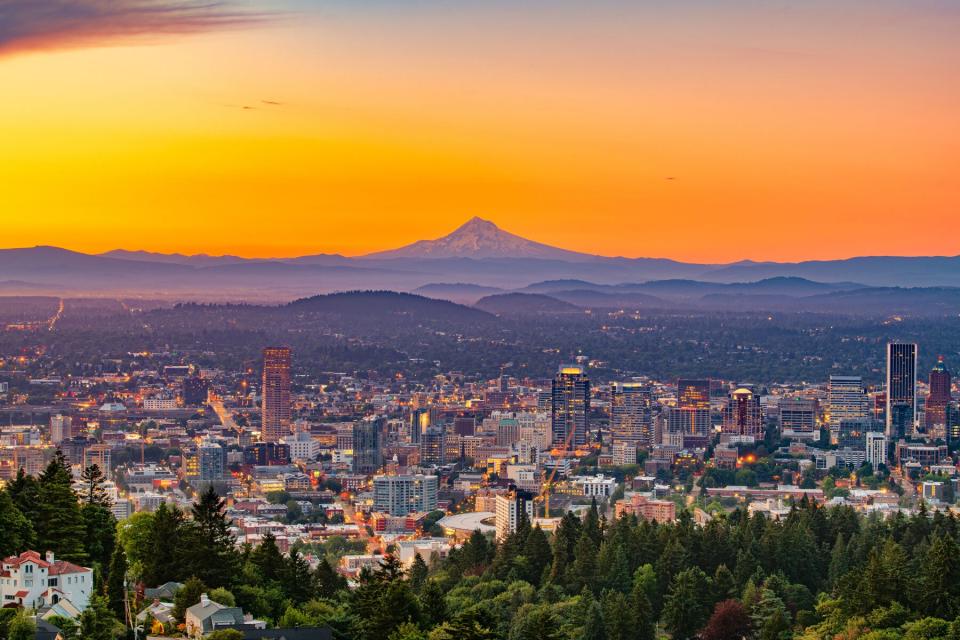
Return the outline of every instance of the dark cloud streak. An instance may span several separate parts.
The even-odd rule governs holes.
[[[0,0],[0,54],[33,49],[54,49],[101,45],[105,43],[162,35],[187,34],[221,29],[245,27],[274,18],[277,14],[247,9],[231,0]]]

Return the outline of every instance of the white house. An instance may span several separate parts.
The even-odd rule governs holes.
[[[0,606],[19,606],[29,609],[39,609],[56,605],[65,599],[77,610],[82,612],[88,605],[94,586],[93,573],[92,569],[79,566],[69,562],[55,559],[54,553],[48,551],[43,558],[37,551],[26,551],[18,556],[12,556],[4,559],[0,568]]]

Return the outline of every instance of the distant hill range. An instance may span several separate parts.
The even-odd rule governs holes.
[[[319,294],[359,290],[387,290],[408,292],[469,305],[478,304],[481,299],[506,293],[541,294],[577,307],[614,308],[755,308],[816,310],[833,305],[835,311],[906,308],[914,313],[951,313],[955,287],[960,287],[960,257],[856,257],[851,259],[786,263],[744,261],[730,264],[695,264],[660,258],[605,257],[565,250],[522,238],[480,218],[473,218],[444,237],[416,242],[397,249],[355,257],[321,253],[291,258],[251,259],[235,256],[164,254],[119,249],[95,256],[55,247],[40,247],[0,250],[0,295],[116,295],[180,300],[282,302]],[[534,301],[514,297],[491,302],[535,309]]]

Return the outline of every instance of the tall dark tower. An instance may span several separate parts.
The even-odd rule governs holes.
[[[945,365],[943,356],[939,356],[938,361],[929,374],[929,392],[925,405],[925,425],[928,430],[936,426],[947,427],[947,408],[951,401],[951,375]]]
[[[574,447],[585,445],[587,436],[587,425],[590,408],[590,390],[589,379],[586,375],[584,367],[576,365],[565,365],[560,368],[552,383],[551,403],[552,423],[552,442],[554,446],[564,447],[568,445]]]
[[[916,416],[916,383],[918,346],[914,343],[887,343],[886,413],[886,434],[892,440],[906,437],[913,433],[913,426]]]
[[[711,384],[709,379],[677,379],[677,411],[672,414],[681,424],[672,426],[684,434],[685,446],[699,446],[706,445],[711,438],[710,389]]]
[[[263,350],[264,361],[262,385],[262,420],[261,439],[265,442],[277,442],[282,437],[289,435],[291,424],[291,405],[290,386],[291,350],[287,347],[268,347]]]

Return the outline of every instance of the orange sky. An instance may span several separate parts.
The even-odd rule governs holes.
[[[596,3],[473,3],[424,0],[407,9],[402,3],[379,0],[359,8],[343,1],[260,25],[120,41],[110,35],[28,48],[0,49],[0,247],[51,244],[89,252],[119,248],[270,256],[328,252],[359,254],[444,234],[478,214],[519,235],[566,248],[609,255],[662,256],[692,261],[795,260],[870,254],[959,254],[960,250],[960,42],[960,14],[948,2],[782,2]]]

